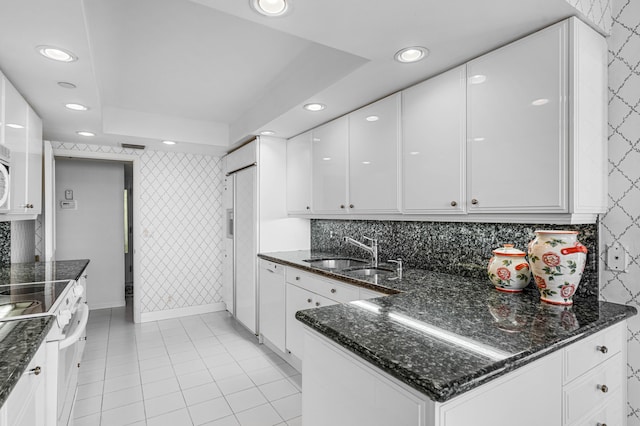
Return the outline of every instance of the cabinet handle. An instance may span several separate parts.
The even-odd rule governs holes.
[[[602,384],[604,385],[600,385],[596,386],[604,393],[607,393],[608,392],[608,388],[607,385]]]
[[[457,202],[455,201],[451,201],[450,205],[453,207],[457,206]]]
[[[297,275],[295,278],[296,281],[299,281],[300,279],[299,275],[298,277]]]
[[[340,205],[340,208],[343,209],[346,207],[344,205]]]
[[[606,354],[608,352],[608,348],[605,346],[597,346],[597,351],[600,351],[602,354]]]
[[[36,366],[36,367],[30,370],[30,373],[36,375],[36,376],[40,374],[42,370],[40,366]]]
[[[336,293],[336,289],[334,288],[333,288],[329,291],[332,293]]]
[[[596,426],[607,426],[607,425],[606,423],[602,423],[598,422]]]
[[[350,204],[349,207],[350,208],[354,208],[355,207],[354,204]]]
[[[317,302],[316,301],[315,306],[319,307],[317,306],[320,306],[320,304],[321,303]]]
[[[306,210],[310,210],[310,206],[306,206]]]
[[[307,301],[308,303],[312,303],[312,299],[310,298],[308,298]]]
[[[474,199],[471,200],[471,202],[473,205],[477,205],[478,204],[478,200],[474,198]]]

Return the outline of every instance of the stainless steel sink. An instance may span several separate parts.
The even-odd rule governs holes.
[[[309,259],[303,260],[308,263],[312,266],[327,269],[332,269],[341,270],[346,268],[350,268],[354,267],[361,266],[368,262],[359,260],[346,258],[332,258],[330,259]]]
[[[364,268],[351,268],[344,271],[348,272],[353,275],[360,276],[364,276],[369,277],[379,275],[383,275],[392,274],[396,272],[389,269],[377,267],[368,267]]]

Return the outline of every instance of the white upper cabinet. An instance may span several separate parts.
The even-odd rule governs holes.
[[[466,67],[463,65],[408,89],[402,92],[402,124],[403,142],[402,149],[403,191],[403,212],[408,213],[433,213],[444,214],[465,212],[465,203],[466,91]]]
[[[349,212],[354,213],[383,212],[398,212],[399,208],[398,193],[399,174],[400,104],[400,94],[397,93],[349,114]]]
[[[40,214],[42,201],[42,154],[43,150],[42,121],[32,108],[28,108],[27,125],[27,177],[26,198],[28,206],[27,213],[34,214]]]
[[[312,135],[312,177],[313,209],[314,213],[346,213],[347,187],[347,163],[349,136],[348,123],[347,117],[342,117],[313,130]]]
[[[567,180],[567,69],[566,51],[567,25],[558,24],[483,56],[468,63],[468,98],[469,212],[567,212],[566,184]]]
[[[287,140],[287,160],[286,164],[287,172],[286,182],[287,198],[287,212],[295,214],[303,214],[311,212],[312,198],[311,192],[312,184],[311,180],[312,160],[312,132],[308,132],[291,139]]]
[[[29,106],[12,84],[5,77],[4,81],[5,91],[5,145],[10,149],[11,153],[10,177],[11,179],[10,208],[10,213],[25,213],[27,210],[27,172],[26,168],[27,162],[27,118]]]

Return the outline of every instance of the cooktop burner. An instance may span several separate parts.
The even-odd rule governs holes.
[[[60,281],[24,284],[0,285],[0,320],[10,318],[15,318],[21,316],[43,314],[50,312],[56,301],[63,293],[69,281]]]

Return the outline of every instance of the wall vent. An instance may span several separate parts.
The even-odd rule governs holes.
[[[125,143],[121,143],[121,147],[124,148],[134,149],[143,150],[146,148],[144,145],[131,144]]]

